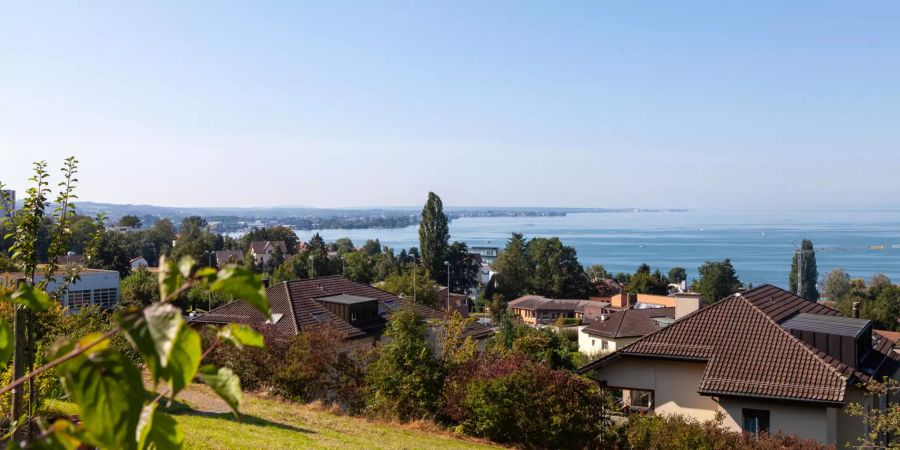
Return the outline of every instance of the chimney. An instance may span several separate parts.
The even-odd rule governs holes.
[[[682,292],[674,294],[675,300],[675,319],[677,320],[691,313],[700,309],[701,305],[701,298],[700,294],[694,293],[686,293]]]
[[[860,316],[860,302],[853,302],[852,307],[852,317],[855,318],[859,318]]]

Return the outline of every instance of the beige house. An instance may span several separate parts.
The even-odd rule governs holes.
[[[641,337],[658,330],[674,322],[675,318],[675,307],[666,308],[631,309],[616,311],[603,315],[580,328],[578,338],[580,352],[588,354],[594,354],[598,352],[611,352],[634,342]]]
[[[732,430],[745,432],[778,431],[841,446],[867,431],[861,419],[847,415],[842,408],[851,402],[862,402],[868,408],[879,407],[878,403],[863,397],[857,384],[875,378],[896,376],[900,355],[893,351],[893,341],[872,333],[871,321],[843,317],[836,311],[767,284],[729,297],[680,319],[579,369],[621,398],[623,411],[638,411],[656,414],[680,414],[707,421],[722,412],[725,426]]]
[[[268,264],[276,250],[281,252],[286,258],[288,254],[284,241],[251,241],[250,251],[257,265],[263,265]]]
[[[559,318],[581,319],[597,317],[606,310],[610,303],[598,301],[579,299],[563,299],[549,298],[537,295],[526,295],[509,302],[507,306],[508,310],[518,317],[525,323],[533,326],[554,324]]]

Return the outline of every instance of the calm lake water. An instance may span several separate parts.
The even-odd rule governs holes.
[[[560,236],[564,243],[576,248],[580,262],[586,266],[596,263],[602,264],[611,272],[632,272],[643,262],[667,272],[673,265],[688,268],[689,280],[697,276],[697,268],[706,260],[731,259],[742,281],[786,286],[794,245],[805,238],[812,240],[816,248],[820,281],[830,269],[841,267],[854,277],[869,277],[876,272],[884,273],[896,282],[900,281],[900,211],[826,212],[755,212],[708,213],[689,212],[630,213],[586,213],[555,217],[469,218],[453,220],[450,225],[451,240],[461,240],[470,245],[486,245],[503,247],[511,232],[523,232],[527,238]],[[374,237],[397,251],[418,245],[417,226],[398,229],[374,229],[354,230],[332,229],[297,232],[301,239],[307,240],[317,231],[328,241],[349,236],[357,246]],[[884,246],[876,250],[871,246]]]

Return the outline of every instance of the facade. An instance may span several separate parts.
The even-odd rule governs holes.
[[[559,318],[582,319],[591,319],[600,316],[609,305],[605,302],[579,299],[553,299],[535,295],[525,295],[508,303],[508,310],[517,316],[525,323],[533,326],[554,324]]]
[[[753,433],[779,431],[841,447],[866,431],[861,418],[848,416],[842,409],[850,402],[864,401],[857,385],[874,378],[896,377],[900,355],[893,351],[894,342],[872,332],[871,321],[843,317],[836,311],[773,286],[763,285],[732,296],[680,318],[670,325],[649,334],[579,369],[579,373],[588,374],[620,399],[623,410],[654,414],[681,414],[700,420],[709,420],[721,412],[726,427],[734,431]],[[862,403],[868,408],[878,407],[870,401]]]
[[[482,246],[474,246],[469,248],[471,254],[480,255],[481,262],[488,265],[492,265],[496,260],[499,254],[500,250],[498,247]]]
[[[281,251],[282,254],[286,256],[288,254],[286,246],[283,241],[251,241],[250,251],[257,265],[263,265],[268,264],[272,257],[272,255],[277,249]]]
[[[237,323],[259,326],[272,326],[277,334],[287,337],[297,334],[304,329],[322,326],[332,327],[344,335],[350,345],[365,347],[380,340],[388,319],[393,312],[409,308],[425,320],[444,319],[446,312],[395,295],[368,285],[355,282],[340,276],[329,276],[278,283],[266,289],[272,315],[271,321],[254,308],[239,300],[221,306],[191,319],[192,324],[210,323],[214,324]],[[466,334],[481,342],[494,332],[478,323],[468,326]]]
[[[469,296],[464,294],[450,293],[447,287],[443,286],[439,286],[437,296],[437,302],[440,309],[444,311],[454,310],[464,317],[468,317],[469,315],[471,306]]]
[[[63,308],[68,308],[68,313],[77,313],[81,308],[91,305],[95,305],[105,308],[111,308],[119,302],[119,273],[115,271],[94,269],[79,269],[79,279],[68,285],[59,298],[59,302]],[[5,286],[13,286],[20,280],[24,280],[25,276],[21,273],[6,273],[0,275]],[[65,273],[59,271],[53,275],[53,280],[48,283],[47,290],[51,292],[55,291],[59,286]],[[35,281],[44,280],[44,274],[35,276]]]

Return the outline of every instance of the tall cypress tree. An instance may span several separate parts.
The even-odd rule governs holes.
[[[800,250],[794,252],[792,259],[791,270],[789,276],[789,290],[806,299],[812,301],[818,301],[819,297],[819,293],[816,284],[818,275],[815,251],[811,240],[803,239]],[[798,284],[798,273],[800,274],[800,280]],[[801,264],[798,272],[798,261]]]
[[[429,192],[427,201],[422,211],[419,232],[421,260],[424,266],[428,271],[432,279],[439,283],[438,277],[445,272],[443,267],[449,244],[449,230],[447,217],[444,213],[441,199],[434,192]]]

